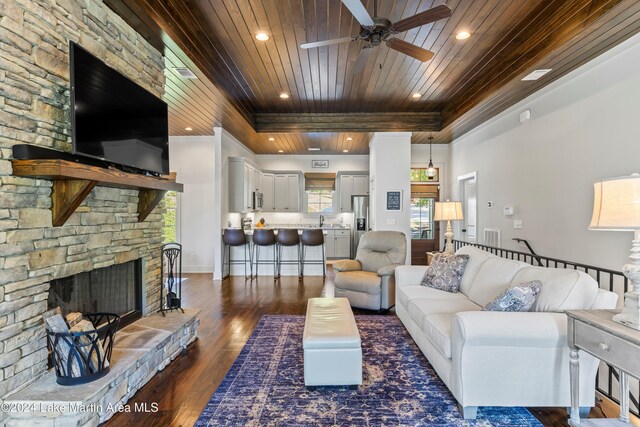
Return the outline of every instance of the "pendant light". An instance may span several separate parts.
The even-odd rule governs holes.
[[[426,171],[426,176],[429,178],[433,178],[437,175],[437,171],[433,164],[432,159],[432,145],[433,137],[430,133],[429,140],[429,144],[430,152],[429,163],[428,167]]]

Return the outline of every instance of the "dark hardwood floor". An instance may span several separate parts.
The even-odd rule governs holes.
[[[284,277],[274,284],[272,277],[261,277],[256,281],[246,281],[241,277],[234,277],[219,283],[212,282],[210,274],[188,274],[189,280],[183,283],[184,307],[201,308],[198,340],[140,390],[128,403],[133,407],[134,403],[150,405],[157,402],[158,412],[123,412],[115,415],[104,425],[117,427],[124,426],[192,426],[248,339],[261,316],[265,314],[305,314],[306,300],[311,297],[333,294],[333,274],[329,268],[326,285],[320,277],[307,277],[299,284],[296,277]],[[535,408],[530,411],[546,426],[568,426],[565,410],[556,408]],[[609,418],[617,416],[618,406],[608,402],[600,405]],[[592,409],[591,417],[602,417],[601,407]]]

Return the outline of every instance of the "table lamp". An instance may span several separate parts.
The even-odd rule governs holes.
[[[449,254],[454,254],[453,241],[452,243],[453,235],[451,221],[459,220],[463,220],[463,214],[461,202],[457,201],[447,201],[445,202],[435,202],[434,217],[434,221],[447,221],[446,231],[444,235],[445,239],[445,248],[444,253]]]
[[[608,179],[594,184],[594,206],[592,219],[589,230],[634,231],[634,238],[632,244],[630,257],[631,261],[623,267],[623,274],[632,283],[632,289],[625,293],[623,312],[614,316],[612,320],[640,331],[640,199],[640,173],[629,176]]]

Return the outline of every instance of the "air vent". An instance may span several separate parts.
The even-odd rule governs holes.
[[[174,71],[182,77],[182,78],[187,79],[197,79],[197,76],[189,69],[185,67],[181,67],[177,68],[174,68]]]
[[[551,69],[537,69],[521,79],[523,81],[532,81],[537,80],[543,76],[553,70]]]

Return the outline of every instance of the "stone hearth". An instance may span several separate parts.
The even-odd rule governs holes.
[[[196,339],[199,321],[197,317],[199,310],[186,309],[184,314],[178,311],[166,313],[165,317],[157,314],[143,318],[117,332],[114,347],[110,372],[104,377],[88,384],[73,386],[61,386],[56,383],[55,373],[51,371],[24,389],[6,398],[3,404],[10,409],[4,421],[8,427],[31,426],[95,426],[109,419],[119,410],[125,410],[127,401],[159,371],[163,369]],[[131,411],[155,411],[152,401],[144,407],[129,406]]]

